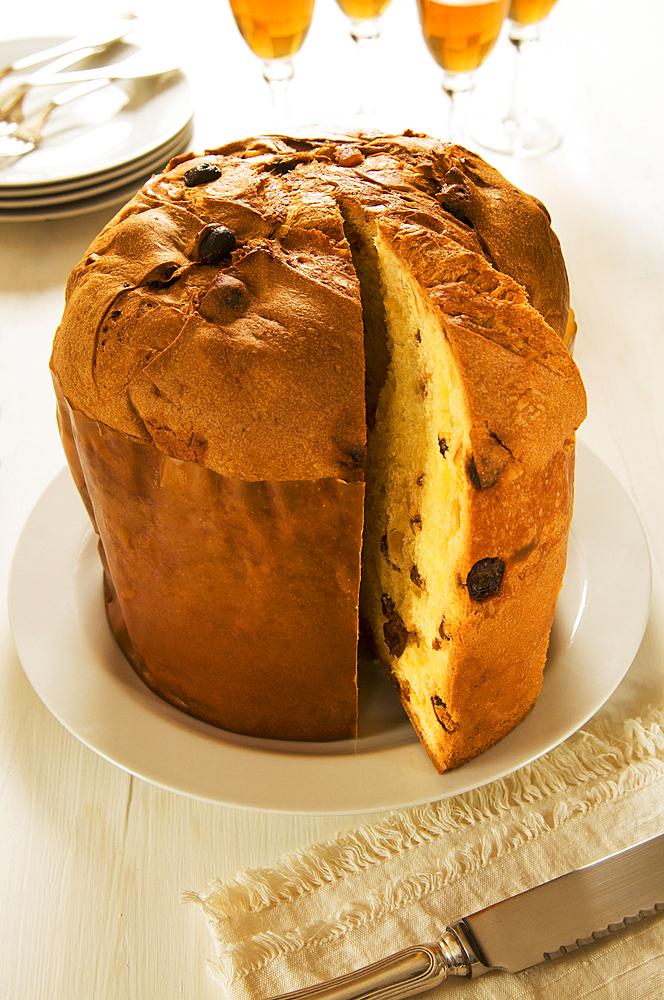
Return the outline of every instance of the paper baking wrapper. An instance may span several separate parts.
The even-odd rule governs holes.
[[[109,623],[121,648],[143,681],[156,693],[187,713],[228,730],[268,738],[321,741],[355,736],[357,717],[356,674],[360,562],[364,485],[332,479],[286,482],[250,482],[223,477],[194,463],[175,460],[147,444],[90,419],[70,407],[56,385],[59,422],[65,451],[77,486],[99,536]]]

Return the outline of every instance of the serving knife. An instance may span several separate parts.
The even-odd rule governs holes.
[[[438,942],[410,947],[383,960],[339,978],[283,995],[276,1000],[397,1000],[434,988],[450,976],[475,978],[495,969],[516,973],[574,950],[664,909],[664,834],[482,909],[447,927]]]

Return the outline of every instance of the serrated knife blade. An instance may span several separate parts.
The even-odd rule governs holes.
[[[516,973],[576,949],[664,909],[664,838],[663,834],[478,911],[447,927],[438,942],[412,947],[343,977],[283,995],[275,1000],[395,1000],[431,989],[449,976],[477,977],[495,969]]]

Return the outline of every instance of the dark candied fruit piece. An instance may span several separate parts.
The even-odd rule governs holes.
[[[236,236],[230,229],[223,225],[210,224],[203,229],[199,240],[198,254],[200,261],[207,264],[216,264],[224,259],[228,259],[237,246]]]
[[[449,449],[449,447],[446,440],[443,436],[439,435],[438,439],[439,449],[442,456],[445,457]]]
[[[448,733],[453,733],[458,729],[458,725],[453,718],[448,710],[446,705],[438,695],[431,696],[432,706],[437,719],[444,730]]]
[[[452,639],[446,632],[445,627],[445,619],[443,615],[438,630],[438,637],[434,637],[432,641],[432,648],[435,650],[439,650],[443,648],[443,644],[442,640],[449,641]]]
[[[418,589],[422,590],[426,590],[426,583],[423,577],[422,577],[416,564],[414,564],[411,569],[410,574],[410,579]]]
[[[396,658],[400,657],[404,653],[408,638],[408,632],[401,618],[398,617],[385,623],[383,627],[384,638],[389,650],[390,654]]]
[[[245,314],[250,302],[250,293],[242,281],[233,275],[226,272],[220,272],[215,277],[200,303],[199,312],[205,319],[218,324],[230,324]]]
[[[187,170],[184,174],[184,182],[187,187],[195,187],[215,180],[221,176],[221,170],[218,165],[213,164],[206,162],[202,162]]]
[[[476,601],[481,601],[496,595],[500,589],[506,564],[501,558],[489,557],[480,560],[473,565],[466,579],[466,584],[470,598]]]
[[[407,644],[409,633],[400,615],[396,610],[393,600],[387,594],[383,594],[381,598],[382,611],[387,620],[383,627],[383,633],[386,644],[391,655],[397,658],[401,656]]]

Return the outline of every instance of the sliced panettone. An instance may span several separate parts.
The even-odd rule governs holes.
[[[380,225],[376,240],[384,293],[391,363],[368,446],[361,610],[369,621],[379,654],[398,687],[404,705],[431,758],[441,772],[461,764],[498,741],[529,713],[540,691],[551,624],[564,568],[572,502],[574,439],[569,423],[583,419],[584,403],[574,363],[515,282],[492,269],[483,258],[440,236],[427,235],[427,255],[423,257],[420,230],[387,220]]]

